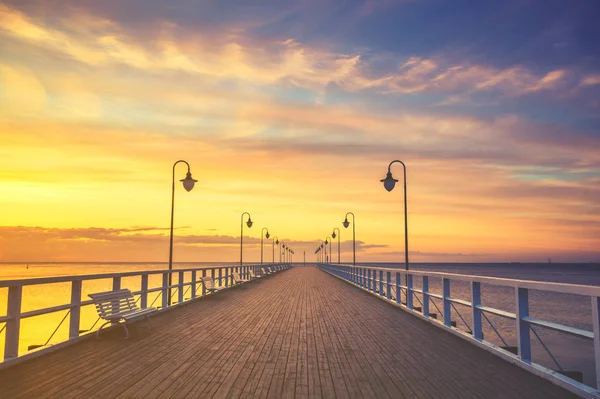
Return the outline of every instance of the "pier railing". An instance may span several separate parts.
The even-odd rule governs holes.
[[[90,290],[101,286],[103,291],[135,287],[131,290],[141,308],[156,307],[163,311],[211,294],[207,291],[202,279],[206,277],[212,277],[217,292],[233,286],[233,272],[238,273],[241,281],[235,283],[251,282],[251,270],[257,279],[272,273],[289,268],[289,264],[282,264],[213,266],[170,270],[154,270],[99,274],[8,280],[0,281],[0,289],[8,289],[5,314],[0,308],[0,343],[4,331],[4,356],[0,366],[4,365],[33,351],[36,353],[56,347],[57,341],[52,339],[68,317],[68,337],[59,345],[76,340],[94,331],[99,319],[88,329],[82,329],[82,311],[94,303],[86,297]],[[31,345],[24,351],[21,330],[22,321],[59,312],[65,312],[61,320],[51,334],[53,326],[46,331],[49,337],[45,344]],[[69,290],[63,293],[64,301],[57,305],[23,311],[24,290],[37,288],[44,285],[48,288],[55,289],[57,283],[63,292]],[[169,284],[170,277],[174,283]]]
[[[395,304],[492,352],[561,386],[585,396],[596,397],[600,396],[600,306],[600,287],[592,286],[545,282],[423,271],[408,271],[391,268],[329,264],[318,264],[321,269]],[[595,367],[595,387],[570,378],[569,372],[565,372],[533,327],[542,328],[593,342]],[[551,293],[572,294],[589,298],[591,302],[591,311],[592,329],[588,330],[530,316],[530,290]],[[482,301],[482,285],[508,288],[514,291],[514,311],[509,311],[500,309]],[[492,315],[515,322],[517,348],[509,347],[487,316]],[[538,340],[560,370],[555,371],[532,361],[532,338]],[[470,300],[460,299],[451,295],[451,288],[454,281],[470,285]],[[491,328],[504,344],[503,348],[483,339],[483,332],[484,320]],[[441,280],[441,293],[436,293],[430,290],[430,279]],[[460,313],[456,305],[466,308],[470,311],[470,324]],[[465,329],[458,328],[452,318],[453,312],[460,318]],[[438,312],[442,317],[437,318]]]

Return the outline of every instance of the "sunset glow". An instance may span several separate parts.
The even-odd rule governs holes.
[[[536,14],[548,4],[540,1],[519,8],[511,2],[468,7],[459,1],[454,6],[471,15],[468,24],[459,15],[441,19],[433,5],[415,1],[300,2],[283,1],[228,8],[220,2],[65,2],[59,7],[48,1],[0,1],[0,262],[84,261],[167,261],[172,164],[181,158],[188,161],[197,184],[188,194],[178,182],[175,197],[175,261],[238,261],[241,212],[248,211],[256,224],[246,231],[245,261],[260,260],[260,233],[262,226],[296,250],[295,261],[314,260],[314,249],[336,227],[341,229],[342,261],[352,260],[351,230],[341,227],[346,211],[356,213],[357,261],[403,262],[404,245],[402,186],[388,194],[380,184],[390,160],[401,159],[407,164],[410,251],[414,262],[600,261],[600,60],[596,46],[560,24],[588,14],[584,7],[559,6],[571,11],[561,20],[539,15],[528,31],[510,28],[506,22]],[[186,167],[177,165],[176,180],[185,178]],[[265,242],[265,258],[271,261],[271,240]],[[401,169],[394,165],[394,176],[401,180]],[[600,32],[591,18],[589,31]]]

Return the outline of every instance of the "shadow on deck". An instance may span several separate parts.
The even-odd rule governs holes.
[[[153,317],[153,330],[131,328],[133,337],[125,341],[121,330],[106,332],[99,340],[91,339],[0,371],[0,398],[190,398],[285,397],[470,398],[566,398],[575,396],[562,389],[415,317],[402,311],[315,268],[296,268],[198,301]]]

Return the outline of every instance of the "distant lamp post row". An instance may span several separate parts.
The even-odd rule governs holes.
[[[188,192],[192,190],[197,180],[193,179],[192,177],[189,163],[184,160],[179,160],[174,163],[172,170],[172,202],[171,207],[170,230],[169,264],[168,293],[168,304],[170,307],[171,303],[172,268],[173,254],[173,234],[174,212],[175,179],[175,168],[177,164],[181,163],[185,163],[187,166],[187,170],[186,177],[180,180],[183,184],[184,189]]]

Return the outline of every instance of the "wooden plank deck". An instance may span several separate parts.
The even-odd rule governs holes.
[[[573,395],[454,336],[369,295],[315,268],[301,266],[161,314],[153,318],[154,329],[132,328],[130,340],[124,340],[122,330],[109,331],[98,340],[91,339],[0,371],[0,398],[287,398],[292,397],[323,398],[569,398]]]

